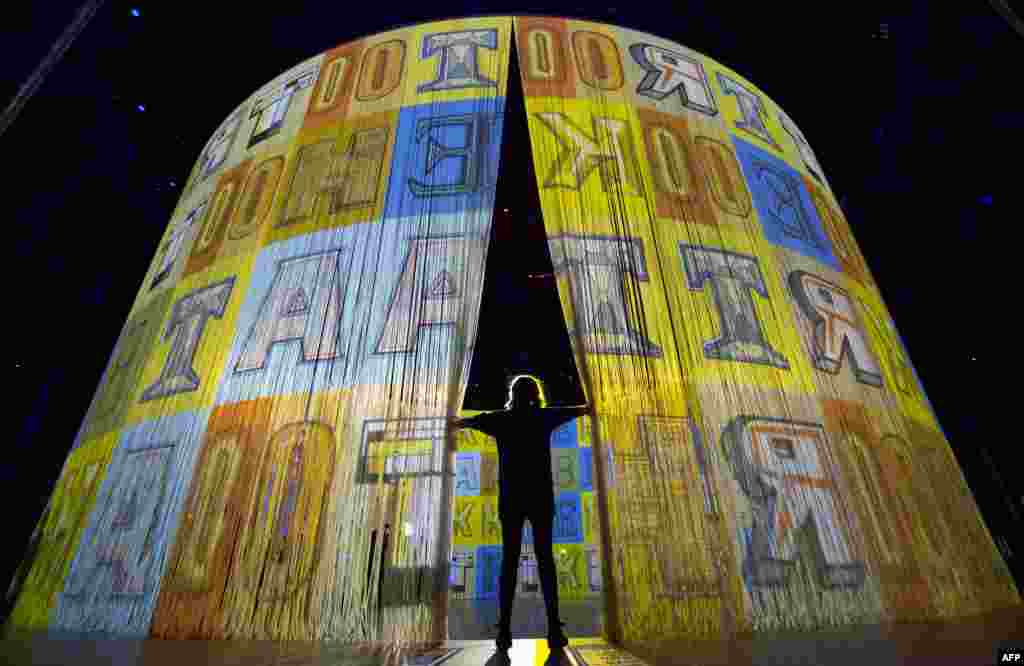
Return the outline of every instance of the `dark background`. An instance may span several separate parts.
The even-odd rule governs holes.
[[[1019,189],[1024,115],[1017,100],[1024,41],[988,3],[860,3],[774,4],[625,2],[605,9],[581,3],[446,2],[429,9],[427,3],[271,2],[146,2],[107,2],[0,140],[5,227],[13,232],[4,287],[7,387],[4,408],[13,431],[0,476],[9,508],[0,580],[9,581],[57,476],[191,167],[209,136],[237,104],[278,73],[337,44],[403,24],[483,13],[531,13],[601,20],[646,31],[680,42],[732,67],[766,91],[800,125],[829,177],[998,545],[1022,583],[1024,491],[1015,480],[1019,436],[1010,401],[995,396],[1012,395],[1017,295],[1012,244],[1021,217],[1012,199]],[[552,403],[581,401],[543,234],[517,75],[512,81],[483,309],[467,407],[500,407],[506,374],[530,369],[548,381]],[[79,3],[54,0],[7,8],[0,29],[0,103],[6,105],[75,15]]]

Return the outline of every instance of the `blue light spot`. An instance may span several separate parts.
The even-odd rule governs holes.
[[[132,8],[131,11],[131,15],[134,17],[139,17],[140,15],[140,11],[136,8]]]
[[[145,111],[145,109],[144,105],[141,105],[141,104],[137,106],[138,111],[143,112]]]
[[[993,202],[993,198],[992,195],[984,195],[979,199],[979,203],[985,206],[991,206]]]

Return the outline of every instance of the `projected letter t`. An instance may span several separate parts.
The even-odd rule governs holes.
[[[767,288],[755,257],[706,247],[681,244],[680,250],[688,285],[691,290],[702,291],[706,282],[710,282],[719,319],[721,332],[719,337],[704,344],[704,353],[706,358],[763,364],[784,369],[790,368],[787,359],[769,345],[756,312],[751,291],[764,298],[768,298]]]

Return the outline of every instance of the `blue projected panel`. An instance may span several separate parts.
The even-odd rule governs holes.
[[[765,236],[772,243],[792,250],[821,262],[837,270],[841,269],[814,205],[799,173],[780,159],[741,139],[733,137],[738,158],[745,173]]]
[[[481,99],[403,107],[400,112],[393,160],[387,198],[385,218],[428,216],[474,209],[492,205],[497,172],[504,104],[504,98],[497,98],[482,105]]]

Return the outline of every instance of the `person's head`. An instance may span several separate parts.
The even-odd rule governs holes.
[[[506,409],[517,409],[533,407],[544,407],[543,389],[538,379],[531,376],[525,375],[519,375],[509,380],[508,399],[505,405]]]

